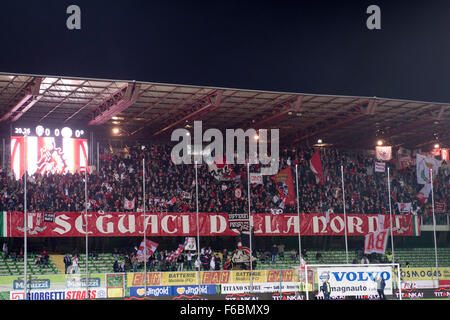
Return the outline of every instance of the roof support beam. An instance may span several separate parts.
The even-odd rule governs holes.
[[[283,104],[284,105],[279,112],[267,118],[260,121],[253,125],[256,129],[259,129],[272,122],[278,120],[292,112],[301,112],[301,109],[303,96],[298,96],[293,105],[290,101],[289,103],[289,101]]]
[[[11,119],[11,122],[13,122],[20,118],[25,112],[29,109],[38,101],[43,97],[39,95],[40,91],[40,88],[43,78],[37,76],[32,82],[30,86],[27,90],[28,91],[24,97],[9,111],[0,119],[0,123],[1,122],[7,121]],[[34,99],[30,102],[31,97]],[[17,110],[22,109],[19,111]]]
[[[354,114],[350,115],[344,119],[335,123],[330,124],[322,128],[317,128],[317,124],[313,126],[316,129],[311,132],[299,137],[294,139],[293,142],[296,143],[311,138],[320,134],[323,134],[329,131],[340,127],[345,126],[366,116],[368,114],[362,111],[362,106],[368,102],[366,101],[351,107],[351,109],[357,108]]]
[[[106,123],[112,117],[126,109],[130,106],[134,104],[137,100],[140,94],[140,84],[136,83],[129,83],[123,87],[110,97],[103,102],[93,113],[93,119],[87,124],[92,125],[100,125]]]
[[[183,117],[179,119],[160,130],[154,133],[154,136],[158,135],[179,124],[195,117],[198,119],[203,116],[215,110],[220,107],[220,103],[222,99],[222,95],[223,93],[221,89],[215,92],[214,98],[211,94],[202,100],[207,101],[206,105],[205,105]],[[187,108],[190,109],[198,103],[198,102]]]

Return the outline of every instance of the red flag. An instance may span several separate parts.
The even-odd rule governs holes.
[[[319,150],[316,150],[310,161],[310,165],[311,169],[315,175],[316,177],[316,183],[323,185],[324,185],[324,176],[321,162]]]
[[[285,201],[285,204],[290,205],[294,205],[295,203],[294,189],[292,175],[290,166],[272,177],[276,184],[277,189],[279,192],[280,198]]]

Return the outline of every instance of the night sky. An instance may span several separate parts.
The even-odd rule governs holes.
[[[272,1],[169,1],[117,1],[43,0],[39,1],[3,1],[0,10],[0,72],[98,78],[102,79],[131,80],[177,84],[226,87],[248,89],[339,95],[356,95],[450,103],[450,1]],[[81,9],[81,30],[68,31],[66,7],[76,3]],[[381,8],[381,30],[370,30],[366,28],[367,6],[375,4]]]

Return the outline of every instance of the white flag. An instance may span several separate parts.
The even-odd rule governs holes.
[[[436,159],[417,154],[416,157],[416,167],[417,183],[420,184],[425,184],[430,183],[431,179],[430,178],[430,169],[434,170],[433,171],[433,177],[435,177],[442,162]]]

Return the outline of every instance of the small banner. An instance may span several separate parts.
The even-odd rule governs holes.
[[[400,213],[410,213],[412,208],[412,203],[396,203],[398,204],[398,208]]]
[[[253,184],[263,184],[263,179],[262,174],[258,173],[250,173],[250,183]]]
[[[186,239],[186,243],[185,250],[188,251],[186,250],[191,250],[193,251],[197,249],[196,242],[196,241],[194,237],[187,237]]]
[[[375,162],[375,172],[385,172],[385,163],[383,162]]]
[[[446,203],[444,202],[436,202],[435,205],[435,213],[438,214],[445,214],[446,212]]]

